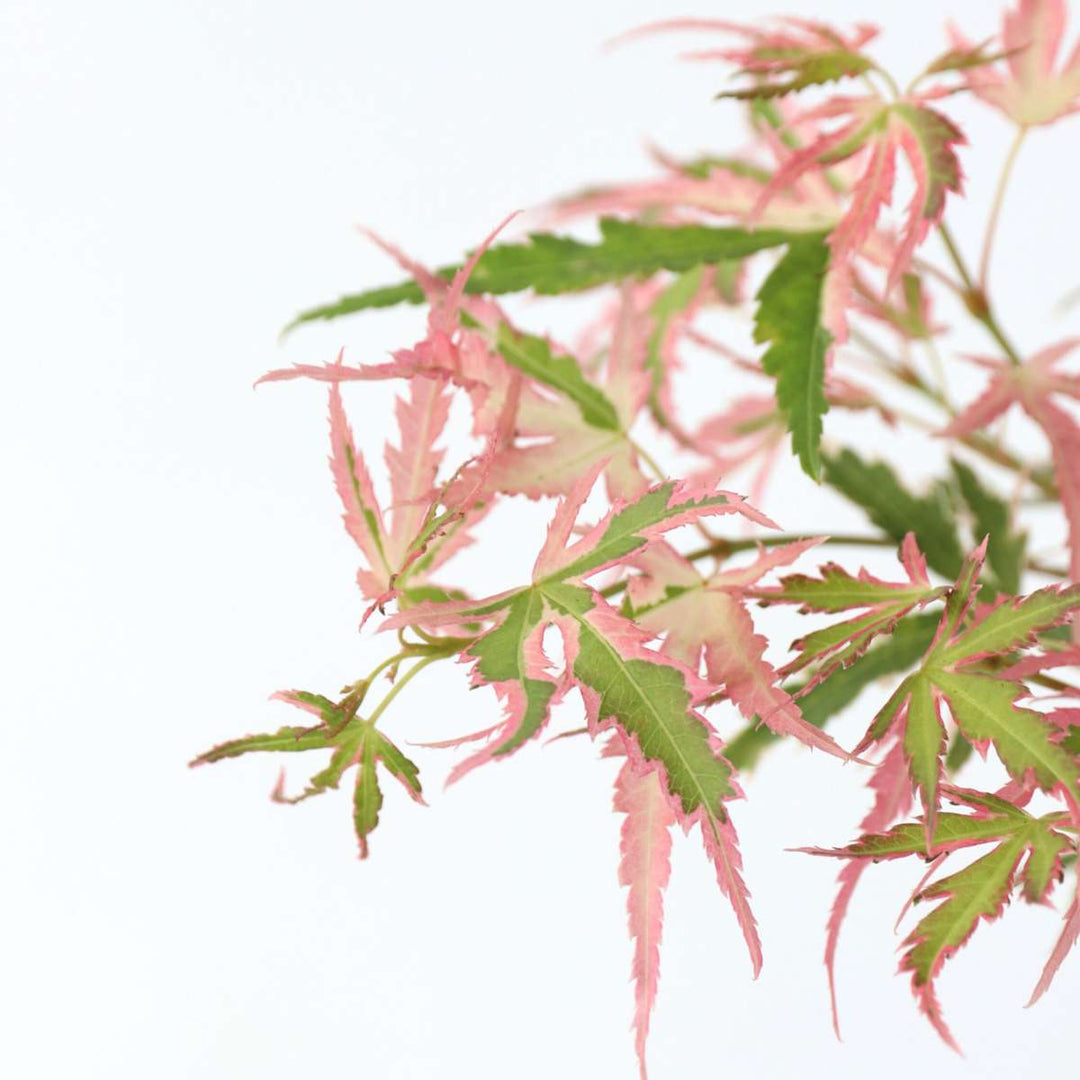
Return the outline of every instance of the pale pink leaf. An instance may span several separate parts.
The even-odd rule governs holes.
[[[860,824],[861,832],[882,832],[911,809],[912,793],[901,742],[897,740],[872,775],[868,785],[875,795],[872,807]],[[837,1038],[841,1038],[835,983],[835,957],[843,922],[854,891],[867,864],[862,860],[850,860],[839,873],[840,890],[834,900],[828,921],[824,960],[827,972],[833,1025]]]
[[[1049,988],[1057,972],[1065,958],[1080,938],[1080,884],[1066,915],[1064,926],[1047,962],[1039,980],[1028,1002],[1028,1007],[1038,1001]]]
[[[646,1077],[645,1050],[650,1018],[659,976],[659,948],[661,940],[663,915],[663,893],[670,877],[671,828],[677,822],[657,772],[636,773],[628,760],[623,766],[616,781],[614,803],[615,810],[626,815],[621,831],[619,878],[621,884],[629,888],[627,903],[630,934],[635,946],[632,971],[635,985],[635,1042],[642,1080]]]

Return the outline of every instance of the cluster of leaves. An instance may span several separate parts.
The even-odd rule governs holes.
[[[291,801],[322,794],[355,769],[354,820],[362,857],[383,805],[379,779],[389,773],[422,803],[419,771],[380,726],[388,707],[420,670],[456,656],[501,704],[501,717],[477,733],[452,733],[435,747],[473,746],[449,778],[513,755],[547,730],[554,706],[576,690],[589,736],[621,761],[613,805],[624,816],[620,881],[626,886],[634,956],[636,1045],[644,1077],[645,1044],[655,990],[672,829],[697,830],[758,971],[763,957],[729,804],[742,795],[737,779],[780,739],[794,739],[866,770],[874,801],[858,839],[844,847],[802,849],[846,860],[826,934],[829,988],[842,920],[867,863],[916,854],[936,870],[961,849],[993,845],[972,863],[917,888],[916,898],[939,903],[909,932],[902,961],[923,1012],[951,1045],[934,987],[943,963],[1017,891],[1027,902],[1044,903],[1075,859],[1080,829],[1080,686],[1047,672],[1080,662],[1071,624],[1079,605],[1080,526],[1080,427],[1061,399],[1080,398],[1080,376],[1063,369],[1078,341],[1046,346],[1025,359],[1004,333],[985,282],[996,209],[977,281],[943,221],[948,204],[962,192],[961,132],[944,110],[951,96],[968,91],[1004,112],[1024,131],[1072,113],[1080,102],[1077,54],[1055,72],[1065,15],[1064,0],[1023,0],[1006,14],[1000,46],[954,40],[904,92],[865,51],[877,30],[863,25],[846,34],[810,20],[785,19],[766,29],[708,20],[665,22],[634,32],[701,31],[738,44],[690,54],[735,65],[744,83],[719,95],[745,108],[754,141],[741,156],[662,162],[659,179],[592,190],[554,202],[547,220],[596,219],[593,240],[540,230],[514,242],[498,241],[506,220],[463,262],[431,271],[377,238],[407,279],[301,313],[292,327],[399,304],[427,304],[425,335],[381,364],[305,364],[270,372],[263,380],[313,379],[328,385],[331,469],[346,528],[364,560],[356,578],[366,611],[398,634],[399,650],[334,698],[295,689],[276,695],[317,722],[223,743],[196,763],[256,752],[329,751],[329,761]],[[471,597],[446,578],[448,563],[481,533],[492,505],[522,497],[558,499],[528,582],[492,596]],[[887,426],[920,423],[881,388],[886,379],[939,414],[931,427],[953,453],[946,474],[912,492],[890,466],[822,434],[828,408],[874,411]],[[786,436],[803,471],[863,510],[869,530],[860,536],[784,537],[765,513],[768,473]],[[932,295],[952,291],[994,344],[988,386],[966,409],[954,409],[943,383]],[[343,383],[402,380],[396,415],[400,441],[385,450],[390,502],[382,504],[345,412]],[[678,372],[692,348],[712,350],[735,370],[769,381],[773,393],[729,399],[718,377],[715,415],[690,424],[677,407]],[[573,347],[518,326],[499,297],[586,292],[601,299],[601,312]],[[826,542],[899,547],[903,580],[888,580],[829,561],[817,572],[770,576]],[[1060,569],[1031,559],[1016,516],[1025,495],[1060,505],[1068,531],[1069,565]],[[1025,461],[985,429],[1015,403],[1045,432],[1049,462]],[[816,620],[777,668],[753,609],[783,603]],[[716,307],[748,314],[761,356],[747,360],[699,325]],[[472,443],[448,469],[439,443],[455,395],[469,404]],[[1075,897],[1034,996],[1041,995],[1080,932],[1080,903]],[[823,727],[850,705],[865,711],[866,735],[848,752]],[[973,750],[1001,766],[1000,786],[979,792],[957,782]],[[672,479],[642,446],[642,429],[697,464]],[[903,214],[888,214],[899,163],[909,169],[913,196]],[[931,231],[940,234],[953,266],[936,267],[921,249]],[[753,466],[752,501],[727,489],[728,475]],[[725,709],[746,724],[725,746],[715,725]],[[755,533],[750,539],[710,531],[732,518]],[[997,491],[1005,473],[1015,474],[1012,500]],[[832,95],[795,103],[802,91]]]

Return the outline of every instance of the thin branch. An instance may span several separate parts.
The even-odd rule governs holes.
[[[987,221],[979,267],[979,287],[985,296],[987,290],[990,261],[999,219],[1010,177],[1021,147],[1028,130],[1026,126],[1020,126],[1010,147],[1002,168]]]
[[[979,455],[999,466],[1022,475],[1054,502],[1060,497],[1051,469],[1036,467],[1024,462],[993,440],[978,432],[957,437],[957,441]],[[914,368],[899,363],[884,349],[864,333],[853,327],[850,338],[880,362],[880,367],[876,368],[896,381],[917,392],[951,415],[949,405],[940,392],[925,381]],[[906,421],[925,430],[938,430],[906,414],[896,414]]]
[[[952,261],[965,286],[964,302],[969,313],[987,329],[1013,366],[1022,366],[1023,362],[1019,353],[1005,335],[997,321],[987,296],[983,289],[975,283],[959,250],[947,226],[941,222],[938,229]]]

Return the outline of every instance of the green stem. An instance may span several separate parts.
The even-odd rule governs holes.
[[[377,665],[362,682],[371,685],[377,677],[381,673],[388,668],[406,659],[415,654],[411,647],[403,650],[384,660]],[[355,687],[360,684],[354,684]]]
[[[647,466],[653,473],[657,481],[662,482],[668,479],[668,475],[652,455],[644,449],[641,445],[627,435],[627,440],[636,455],[642,459]]]
[[[453,655],[453,652],[442,652],[427,656],[407,671],[392,687],[371,715],[365,722],[372,728],[393,700],[416,675],[426,667],[435,662]]]
[[[1027,126],[1020,126],[1012,142],[1002,168],[987,221],[979,269],[979,286],[985,296],[987,290],[989,269],[993,245],[996,235],[998,222],[1009,180],[1021,146],[1027,133]]]
[[[951,416],[956,414],[949,397],[947,378],[945,368],[941,354],[931,336],[927,336],[923,342],[931,362],[936,383],[936,394],[940,403]]]
[[[970,314],[985,327],[1013,366],[1022,366],[1023,361],[1015,348],[1005,335],[997,321],[986,293],[975,283],[959,250],[947,226],[942,222],[938,227],[939,233],[946,247],[954,266],[965,286],[964,302]]]

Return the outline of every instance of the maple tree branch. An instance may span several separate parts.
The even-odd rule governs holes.
[[[1022,366],[1023,362],[1018,352],[1005,335],[994,314],[987,294],[974,280],[947,226],[943,221],[938,225],[938,230],[953,263],[965,286],[964,300],[965,306],[971,315],[985,327],[1013,366]]]
[[[982,457],[1027,479],[1050,499],[1056,501],[1059,497],[1058,488],[1053,478],[1053,470],[1028,464],[985,435],[974,433],[957,437],[957,441]],[[940,407],[951,416],[956,414],[942,393],[927,383],[917,371],[909,365],[898,362],[884,349],[865,334],[853,328],[850,337],[880,362],[880,370],[896,381],[916,391]],[[915,418],[891,408],[891,410],[907,422],[929,430],[935,430]]]
[[[987,221],[979,267],[979,288],[986,294],[990,261],[998,223],[1010,177],[1028,129],[1022,124],[1018,129],[1004,161]]]
[[[915,256],[912,260],[912,265],[915,269],[932,277],[962,300],[965,292],[962,284],[957,282],[946,273],[921,256]]]
[[[404,674],[391,688],[365,723],[372,728],[395,698],[421,670],[442,659],[455,655],[455,652],[441,651],[426,656]]]
[[[692,562],[710,556],[725,557],[744,550],[753,550],[759,546],[766,547],[780,546],[801,540],[812,539],[820,539],[824,544],[858,546],[897,547],[896,542],[890,537],[879,537],[844,534],[831,534],[818,536],[803,534],[781,534],[761,538],[729,539],[718,539],[710,544],[691,551],[683,557]]]

